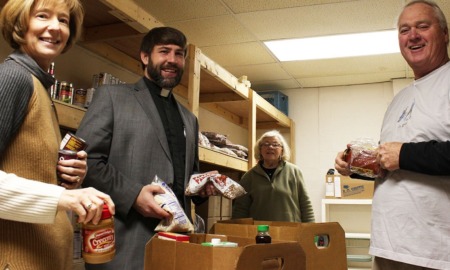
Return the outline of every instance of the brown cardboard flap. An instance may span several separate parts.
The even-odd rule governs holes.
[[[280,269],[286,270],[290,269],[294,270],[304,270],[305,254],[299,244],[294,242],[288,243],[258,244],[245,246],[238,260],[236,269],[249,270],[272,269]]]
[[[279,242],[272,244],[255,244],[254,238],[246,238],[234,236],[197,234],[190,234],[190,243],[178,242],[159,239],[155,236],[147,243],[145,251],[145,270],[184,270],[188,269],[205,270],[229,270],[233,269],[242,270],[282,270],[304,270],[305,253],[297,242]],[[239,247],[218,247],[202,246],[200,243],[211,240],[211,238],[220,238],[224,241],[229,241],[238,243]]]
[[[320,270],[324,269],[331,270],[347,270],[345,233],[341,226],[337,222],[317,223],[276,222],[268,221],[259,221],[248,219],[238,219],[234,220],[220,221],[211,228],[210,233],[224,234],[230,237],[231,235],[242,237],[255,238],[257,231],[257,225],[264,224],[269,225],[269,233],[274,241],[297,241],[305,252],[306,258],[306,270]],[[315,236],[327,236],[328,240],[326,246],[322,247],[316,247],[315,240]]]

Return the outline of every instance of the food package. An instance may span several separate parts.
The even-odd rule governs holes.
[[[194,228],[191,222],[188,217],[185,213],[174,193],[168,185],[162,180],[156,176],[151,184],[160,186],[166,193],[160,194],[156,194],[154,197],[156,202],[166,211],[171,214],[171,218],[164,219],[159,223],[155,229],[155,231],[172,232],[187,232],[191,233],[194,232]]]
[[[196,195],[203,189],[208,182],[211,182],[219,193],[223,196],[229,199],[235,199],[247,193],[244,188],[235,181],[225,175],[220,174],[216,171],[213,171],[205,173],[199,174],[195,174],[190,177],[189,183],[185,191],[185,195],[189,196]]]
[[[385,176],[385,171],[381,168],[379,163],[377,161],[377,151],[378,145],[372,139],[368,138],[362,138],[353,141],[347,145],[347,148],[344,152],[344,157],[345,161],[349,164],[349,168],[351,172],[359,175],[372,178],[381,177]]]

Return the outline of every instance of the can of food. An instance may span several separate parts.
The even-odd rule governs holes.
[[[60,84],[59,101],[60,100],[63,102],[71,104],[72,102],[72,97],[71,88],[69,84],[65,81],[61,81]]]
[[[87,145],[87,143],[81,138],[77,136],[70,132],[68,132],[64,137],[61,142],[60,147],[60,149],[65,150],[71,150],[76,152],[81,151],[86,149]]]
[[[58,161],[63,160],[77,159],[77,152],[72,150],[59,150],[58,155]],[[66,181],[58,176],[60,175],[57,172],[58,177],[57,178],[58,185],[62,185],[60,184]]]
[[[76,89],[74,95],[73,104],[79,106],[84,107],[86,101],[86,97],[87,91],[86,89],[79,88],[81,89]]]

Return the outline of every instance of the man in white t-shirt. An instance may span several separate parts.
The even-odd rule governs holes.
[[[375,256],[373,270],[399,270],[450,269],[450,92],[450,65],[448,53],[449,36],[447,22],[441,10],[434,2],[426,0],[415,0],[406,4],[398,19],[398,36],[401,53],[414,72],[414,82],[395,96],[385,115],[382,126],[377,158],[382,168],[388,171],[386,177],[376,179],[376,187],[373,200],[372,212],[371,245],[369,253]],[[342,153],[337,154],[335,167],[341,175],[351,175]]]

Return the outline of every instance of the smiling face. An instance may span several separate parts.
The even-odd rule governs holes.
[[[146,66],[146,76],[161,87],[171,89],[178,85],[183,74],[185,62],[185,53],[184,49],[177,45],[171,44],[166,45],[155,45],[150,55],[141,51],[141,60]]]
[[[281,142],[275,137],[266,137],[261,141],[260,146],[260,151],[265,167],[268,168],[278,165],[283,150]]]
[[[403,56],[413,70],[416,79],[420,78],[446,63],[448,60],[447,46],[449,39],[448,31],[446,31],[440,27],[438,18],[436,17],[433,9],[428,5],[421,3],[417,3],[405,8],[399,18],[398,23],[399,33],[398,33],[400,49]]]
[[[24,36],[25,44],[21,45],[21,50],[33,58],[42,69],[47,70],[54,58],[61,54],[65,47],[70,34],[69,25],[70,15],[67,6],[61,4],[54,6],[44,6],[37,4],[31,12],[30,17],[28,30]]]

